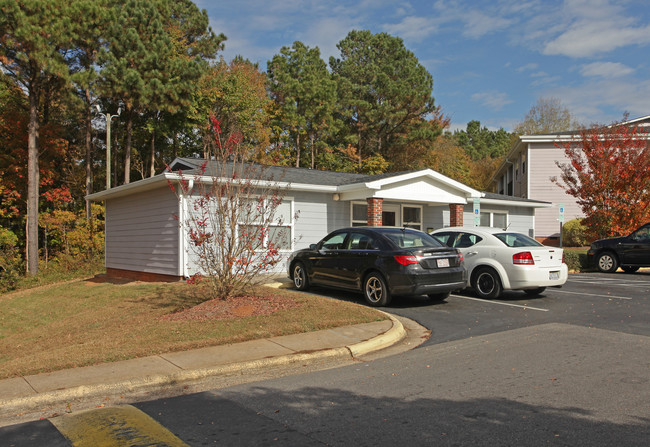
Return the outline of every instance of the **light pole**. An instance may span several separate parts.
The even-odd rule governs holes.
[[[117,117],[121,114],[122,110],[120,106],[116,115],[112,115],[109,113],[102,113],[100,106],[96,104],[95,106],[97,111],[101,114],[105,114],[106,120],[106,190],[110,189],[110,185],[111,181],[110,179],[111,171],[111,151],[110,147],[111,131],[110,133],[111,125],[111,119]]]

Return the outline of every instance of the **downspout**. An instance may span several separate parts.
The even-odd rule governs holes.
[[[180,275],[184,278],[189,278],[188,270],[186,252],[186,237],[185,233],[186,231],[185,224],[187,204],[186,191],[191,197],[191,193],[193,189],[194,179],[189,179],[187,188],[185,192],[181,187],[181,193],[179,197],[179,269]]]
[[[530,196],[531,188],[530,169],[531,163],[530,158],[531,152],[530,147],[530,143],[528,143],[526,153],[526,199],[531,199],[531,194]]]
[[[186,278],[185,246],[184,228],[185,208],[185,204],[184,193],[181,189],[179,196],[178,215],[178,224],[179,252],[178,256],[179,268],[178,270],[179,274],[182,278]]]

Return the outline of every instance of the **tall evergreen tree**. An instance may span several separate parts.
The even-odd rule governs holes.
[[[92,140],[92,120],[93,114],[92,107],[96,97],[96,85],[98,74],[96,69],[98,50],[101,45],[101,37],[105,31],[107,24],[108,4],[91,0],[75,0],[71,5],[70,13],[73,19],[74,33],[74,47],[68,56],[68,61],[71,73],[71,79],[75,92],[80,99],[83,105],[85,160],[85,195],[92,193],[92,169],[93,163]],[[86,217],[91,218],[91,203],[86,200]]]
[[[486,127],[481,125],[479,121],[473,120],[468,123],[465,130],[456,130],[453,135],[457,145],[463,148],[470,157],[475,161],[487,158],[495,159],[504,156],[509,148],[511,141],[511,134],[502,128],[495,131],[490,130]]]
[[[28,93],[29,102],[28,150],[27,175],[28,179],[27,198],[27,268],[30,275],[38,272],[39,249],[38,240],[39,187],[39,133],[43,101],[52,88],[61,87],[60,79],[68,77],[68,66],[63,54],[72,42],[71,35],[72,26],[69,11],[70,2],[59,0],[24,0],[20,2],[13,0],[0,0],[0,63],[8,76]]]
[[[397,135],[408,133],[411,126],[422,120],[435,109],[432,95],[433,79],[431,75],[419,62],[416,56],[404,46],[402,39],[383,33],[373,34],[369,31],[359,31],[353,30],[337,46],[341,53],[341,59],[330,57],[330,67],[338,84],[339,100],[351,130],[355,134],[360,166],[362,158],[374,154],[384,154],[389,158],[391,144]]]
[[[316,48],[310,48],[297,40],[291,47],[282,47],[279,54],[274,56],[272,60],[268,62],[268,72],[271,95],[281,111],[281,121],[280,126],[285,128],[290,133],[295,144],[295,166],[301,166],[301,153],[307,139],[310,144],[311,150],[311,167],[315,168],[316,150],[316,140],[324,129],[332,124],[335,100],[336,84],[332,79],[325,63],[320,56],[320,50]]]
[[[206,57],[214,57],[226,36],[215,36],[207,26],[207,14],[198,10],[189,0],[184,0],[178,4],[173,4],[172,0],[129,0],[123,4],[117,4],[112,10],[106,35],[107,47],[100,55],[100,62],[103,66],[101,84],[106,95],[123,103],[126,122],[126,136],[124,170],[124,184],[130,181],[133,121],[136,114],[148,110],[159,110],[175,113],[183,106],[189,105],[194,94],[196,83],[207,66]]]

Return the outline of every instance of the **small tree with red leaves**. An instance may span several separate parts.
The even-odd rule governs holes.
[[[180,181],[173,187],[179,196],[184,210],[179,220],[187,235],[185,242],[191,265],[196,266],[190,273],[204,276],[209,284],[212,298],[226,298],[246,294],[251,287],[264,279],[264,273],[272,272],[282,259],[282,250],[291,250],[291,227],[286,225],[294,219],[290,202],[283,201],[286,190],[280,183],[282,179],[274,177],[268,166],[251,163],[240,133],[231,133],[226,141],[222,141],[220,122],[211,116],[210,123],[214,136],[211,156],[203,162],[197,172],[180,174]],[[192,283],[197,279],[193,275]]]
[[[650,149],[648,145],[649,135],[646,130],[623,122],[609,126],[593,126],[580,132],[579,136],[574,141],[556,145],[563,149],[569,160],[568,163],[555,162],[561,169],[561,182],[556,178],[552,179],[569,194],[575,197],[586,217],[583,222],[587,230],[587,235],[591,240],[618,235],[628,234],[640,225],[650,220]]]

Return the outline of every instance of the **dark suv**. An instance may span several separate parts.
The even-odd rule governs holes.
[[[587,254],[590,266],[594,264],[601,272],[610,273],[615,272],[619,266],[627,273],[632,273],[637,271],[641,267],[646,267],[650,266],[650,223],[646,223],[628,236],[604,239],[593,242]]]

